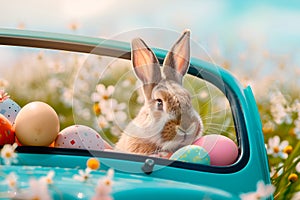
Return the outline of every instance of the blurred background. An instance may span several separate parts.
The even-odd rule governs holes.
[[[67,0],[40,1],[34,0],[20,1],[14,0],[8,1],[0,0],[0,28],[15,28],[86,35],[95,37],[110,38],[120,33],[147,27],[153,27],[181,32],[187,28],[192,29],[192,38],[206,49],[216,63],[225,67],[238,74],[239,79],[253,85],[255,92],[259,93],[261,89],[267,89],[275,84],[284,82],[290,87],[294,84],[299,84],[300,64],[299,52],[300,26],[300,1],[291,1],[287,2],[278,0],[272,1],[237,1],[231,0],[219,1],[215,0],[207,1],[195,1],[191,0],[183,1],[140,1],[136,0],[122,1],[113,0],[109,1],[97,0],[79,0],[75,1]],[[158,42],[164,43],[165,38],[157,38]],[[2,60],[6,54],[2,54]],[[255,84],[260,85],[257,89]]]
[[[279,0],[265,1],[254,0],[250,1],[226,0],[222,1],[212,0],[208,1],[200,0],[196,1],[190,0],[181,1],[167,0],[163,1],[155,0],[149,1],[129,0],[125,1],[109,0],[53,0],[45,1],[29,0],[25,1],[11,0],[0,0],[0,28],[14,28],[82,35],[105,38],[113,38],[134,30],[148,28],[155,28],[180,33],[186,28],[191,29],[193,41],[203,48],[210,57],[208,61],[213,62],[229,70],[244,86],[251,85],[254,91],[263,124],[263,130],[270,160],[272,183],[277,187],[276,196],[289,195],[281,189],[289,187],[290,198],[300,188],[290,183],[288,177],[292,173],[300,174],[295,167],[299,160],[297,151],[300,150],[300,28],[300,0],[283,1]],[[46,65],[49,72],[53,73],[50,77],[44,76],[37,81],[49,78],[51,85],[64,86],[65,91],[57,90],[51,92],[59,94],[61,103],[52,103],[56,101],[48,96],[46,100],[57,106],[63,112],[69,112],[71,82],[59,82],[51,76],[60,77],[64,65],[64,74],[75,76],[69,66],[78,67],[84,62],[80,56],[73,56],[71,60],[52,64],[54,58],[61,61],[64,55],[44,56],[43,52],[35,52],[34,61],[23,57],[19,63],[15,63],[13,52],[6,49],[0,48],[0,88],[11,88],[14,83],[8,81],[2,76],[9,67],[20,66],[26,67],[30,64],[35,69],[39,69],[37,65]],[[97,99],[104,91],[109,93],[108,84],[101,83],[91,96]],[[93,109],[104,127],[108,122],[100,118],[98,100],[94,99],[95,104]],[[30,79],[22,79],[22,83],[31,81],[31,87],[36,87],[35,79],[38,77],[32,75]],[[166,38],[155,35],[156,43],[165,46]],[[22,96],[11,89],[10,93],[14,96],[25,97],[29,89],[24,87]],[[44,92],[40,94],[35,90],[32,94],[33,98],[45,96]],[[125,107],[120,103],[116,112],[122,111]],[[228,122],[227,129],[233,129],[232,123]],[[281,141],[287,141],[283,147]],[[14,64],[10,63],[14,60]]]

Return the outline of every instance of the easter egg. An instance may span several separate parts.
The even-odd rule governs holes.
[[[205,149],[199,146],[195,145],[187,145],[177,150],[170,158],[172,160],[176,160],[186,162],[201,164],[209,165],[210,163],[210,158],[208,154]]]
[[[13,128],[9,120],[1,114],[0,115],[0,145],[9,144],[13,144],[15,141],[15,134],[13,130]]]
[[[198,145],[204,148],[208,153],[210,157],[211,165],[220,166],[224,166],[233,164],[236,161],[238,157],[238,148],[236,144],[230,139],[227,137],[222,135],[212,134],[211,135],[207,135],[203,136],[197,140],[192,144],[197,145]]]
[[[99,134],[94,130],[91,128],[87,126],[81,125],[72,125],[62,130],[58,135],[55,141],[55,147],[64,148],[75,148],[79,149],[100,150],[104,150],[105,148],[105,144],[103,140]]]
[[[10,122],[12,124],[14,124],[16,117],[18,113],[21,109],[21,107],[15,102],[11,99],[9,98],[3,99],[5,100],[0,101],[0,114],[1,114],[7,118]]]
[[[22,145],[35,146],[48,146],[54,141],[57,136],[59,132],[60,126],[58,117],[54,109],[49,105],[43,102],[36,101],[29,103],[22,108],[19,112],[16,118],[15,123],[15,133],[18,140]]]

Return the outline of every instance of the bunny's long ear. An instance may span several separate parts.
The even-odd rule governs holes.
[[[132,59],[132,61],[135,73],[139,79],[143,82],[144,95],[145,95],[146,100],[150,99],[153,87],[162,79],[161,76],[160,66],[157,58],[153,52],[146,44],[143,40],[139,38],[136,38],[132,40],[131,61]]]
[[[172,48],[168,53],[164,61],[163,68],[163,72],[166,78],[166,79],[173,80],[179,83],[180,84],[182,84],[182,79],[183,77],[186,73],[189,67],[190,59],[190,30],[185,30],[181,36],[173,46]]]

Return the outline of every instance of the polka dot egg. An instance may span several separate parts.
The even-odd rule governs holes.
[[[185,146],[176,151],[170,158],[170,159],[175,160],[186,162],[201,164],[210,165],[210,158],[208,154],[205,149],[199,146],[195,145],[187,145],[189,146]]]
[[[14,124],[16,117],[18,113],[21,109],[21,107],[15,102],[12,99],[8,98],[3,101],[0,101],[0,114],[1,114],[7,118],[10,122],[12,124]]]
[[[104,150],[105,145],[103,140],[97,132],[91,128],[83,125],[72,125],[62,130],[58,135],[55,141],[55,145],[53,146],[60,148],[75,148],[80,149],[99,150]]]

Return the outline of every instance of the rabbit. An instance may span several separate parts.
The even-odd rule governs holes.
[[[115,146],[115,150],[129,153],[133,153],[147,155],[153,155],[160,152],[174,152],[183,146],[191,144],[202,135],[203,125],[201,118],[194,108],[192,107],[191,96],[187,90],[182,85],[183,76],[187,73],[189,67],[190,57],[190,30],[185,30],[181,36],[168,53],[163,63],[163,67],[161,68],[157,58],[153,52],[142,39],[138,38],[133,39],[131,45],[131,58],[135,74],[139,80],[143,83],[144,104],[137,115],[127,126],[124,130]]]

